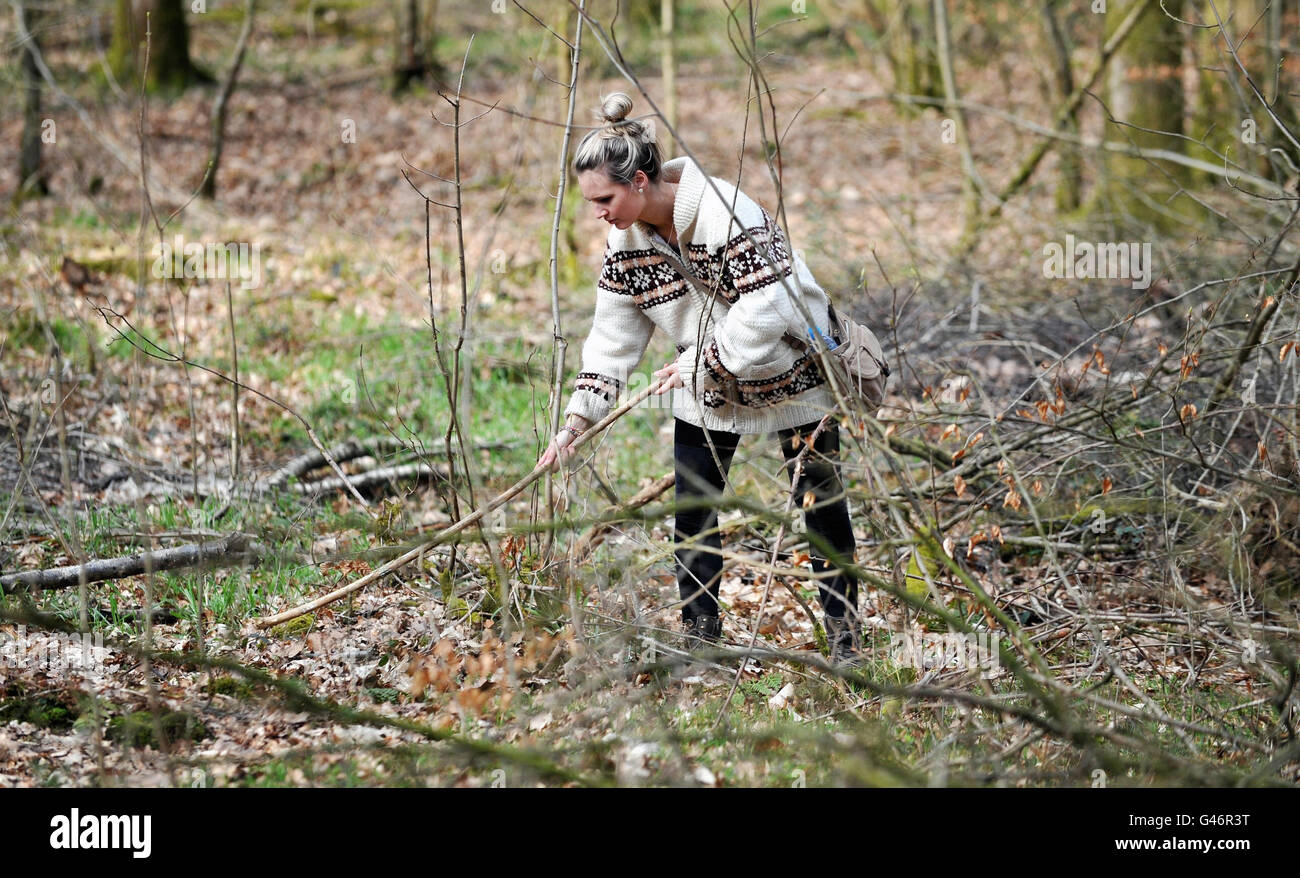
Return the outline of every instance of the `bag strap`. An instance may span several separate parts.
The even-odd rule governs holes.
[[[701,279],[697,277],[677,255],[665,253],[665,255],[684,278],[690,283],[705,297],[706,301],[716,298],[716,292],[706,287]],[[806,353],[810,349],[809,343],[788,331],[783,334],[783,339],[790,343],[797,350],[802,353]],[[833,306],[830,306],[828,297],[829,316],[832,330],[837,326]],[[730,306],[724,303],[725,307],[729,313]]]
[[[714,299],[716,295],[714,291],[707,288],[701,279],[696,276],[676,254],[665,253],[667,257],[677,270],[705,297],[706,301]],[[841,344],[850,340],[851,330],[840,321],[828,294],[828,313],[829,329],[832,334],[843,336],[837,340]],[[811,344],[788,331],[783,334],[783,338],[797,351],[806,356],[812,350]],[[877,358],[867,350],[868,355],[876,362],[882,375],[888,378],[891,372],[886,360]],[[730,307],[726,305],[728,313]]]

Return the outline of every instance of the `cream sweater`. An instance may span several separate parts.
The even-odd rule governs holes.
[[[782,335],[808,338],[808,325],[789,296],[799,296],[820,330],[828,327],[828,298],[799,257],[791,253],[784,235],[767,211],[720,177],[707,178],[697,164],[684,156],[664,163],[661,180],[678,183],[672,219],[682,250],[674,250],[649,224],[639,221],[626,229],[611,228],[598,281],[594,318],[566,414],[577,413],[593,423],[606,415],[632,380],[633,394],[651,382],[654,366],[634,375],[656,325],[677,344],[679,369],[687,388],[672,391],[673,415],[697,426],[743,434],[773,431],[815,421],[833,408],[833,400],[814,357],[797,351]],[[675,253],[715,295],[713,304],[671,264],[665,253]],[[756,250],[741,230],[742,226],[762,249]]]

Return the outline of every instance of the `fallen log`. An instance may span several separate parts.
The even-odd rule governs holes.
[[[363,456],[390,451],[404,450],[408,445],[395,437],[381,436],[362,440],[353,439],[335,445],[328,449],[329,454],[340,464]],[[326,457],[319,450],[313,449],[289,460],[265,480],[265,485],[272,487],[280,486],[287,482],[291,477],[301,479],[306,473],[327,464]]]
[[[0,575],[0,590],[7,595],[23,589],[54,590],[76,586],[83,583],[113,580],[146,573],[146,568],[154,572],[201,566],[228,566],[260,557],[267,553],[267,549],[248,535],[237,531],[220,540],[199,543],[108,559],[94,559],[86,564]]]
[[[381,467],[348,476],[347,483],[335,475],[316,481],[293,483],[292,488],[294,493],[305,495],[314,495],[345,490],[348,483],[355,489],[365,489],[391,481],[402,479],[412,479],[429,478],[447,480],[447,470],[443,467],[435,467],[422,462],[415,462],[386,467]]]
[[[377,436],[364,439],[352,439],[338,444],[328,449],[329,455],[339,463],[350,461],[360,457],[383,453],[414,450],[412,443],[395,436]],[[292,477],[300,479],[312,470],[328,465],[328,460],[319,450],[313,449],[291,459],[267,478],[264,484],[270,487],[280,487]],[[497,450],[521,444],[517,441],[499,441],[474,445],[472,450]]]

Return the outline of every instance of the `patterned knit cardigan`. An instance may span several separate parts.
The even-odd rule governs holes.
[[[713,303],[672,266],[665,252],[681,257],[645,222],[610,230],[599,280],[593,324],[582,351],[582,362],[566,413],[578,413],[593,423],[607,414],[627,384],[658,325],[677,345],[679,370],[687,388],[673,390],[673,415],[697,426],[743,434],[773,431],[816,421],[833,407],[833,400],[814,356],[797,351],[783,336],[787,331],[800,338],[808,338],[807,323],[789,297],[797,294],[820,329],[828,328],[828,298],[797,254],[791,254],[783,232],[765,210],[720,177],[707,178],[696,163],[683,156],[664,163],[661,180],[678,183],[672,217],[679,241],[685,244],[686,264],[715,296]],[[654,379],[647,375],[632,375],[633,393]],[[756,250],[732,216],[732,212],[762,250]]]

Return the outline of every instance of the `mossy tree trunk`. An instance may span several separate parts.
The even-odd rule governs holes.
[[[554,79],[559,82],[568,82],[572,61],[572,51],[568,41],[573,39],[574,29],[578,15],[568,0],[558,0],[554,8],[555,12],[550,18],[546,19],[556,33],[564,39],[557,39],[553,34],[546,34],[545,39],[549,39],[553,45],[555,69]],[[634,8],[635,12],[629,11],[633,21],[638,21],[637,16],[646,14],[645,3],[637,3]],[[634,95],[636,90],[629,89]]]
[[[191,85],[212,83],[213,78],[194,64],[189,52],[189,33],[183,0],[116,0],[109,60],[114,76],[124,84],[137,82],[145,63],[146,29],[148,33],[149,50],[146,85],[148,89],[182,89]]]
[[[20,197],[29,195],[42,196],[48,194],[48,187],[42,166],[42,144],[41,79],[34,56],[38,49],[34,23],[37,16],[36,10],[27,7],[22,3],[15,3],[15,14],[23,23],[23,29],[30,35],[31,43],[21,47],[21,64],[24,95],[23,122],[19,154],[19,183],[16,195]]]
[[[932,4],[926,0],[886,0],[881,5],[887,23],[883,45],[893,76],[894,89],[897,93],[937,98],[943,98],[942,78],[935,42],[935,19]],[[899,103],[902,112],[917,112],[917,104]]]
[[[227,103],[232,93],[242,65],[253,26],[256,4],[256,0],[246,0],[245,19],[235,51],[235,56],[214,105],[211,120],[211,135],[208,166],[200,188],[200,195],[208,200],[216,197],[216,179],[223,150]]]
[[[676,81],[677,51],[675,17],[676,0],[661,0],[661,62],[663,82],[663,112],[669,123],[675,128],[677,127],[677,92]],[[661,127],[657,134],[657,139],[666,159],[671,158],[676,150],[671,137],[666,128]]]
[[[1061,15],[1068,10],[1065,0],[1040,0],[1043,29],[1051,55],[1053,92],[1057,104],[1063,104],[1075,90],[1074,75],[1069,43]],[[1057,181],[1054,197],[1056,210],[1060,213],[1069,213],[1081,207],[1082,193],[1082,165],[1079,151],[1070,145],[1062,144],[1056,149],[1058,166]],[[1062,128],[1067,135],[1079,136],[1078,121],[1072,116]]]
[[[406,0],[398,10],[398,24],[399,44],[393,74],[393,94],[399,94],[408,90],[414,81],[432,78],[436,84],[441,85],[442,71],[433,51],[436,39],[437,0],[426,0],[426,10],[422,17],[420,10],[420,0]]]
[[[1163,0],[1163,4],[1153,4],[1145,11],[1110,63],[1106,76],[1105,102],[1115,122],[1108,122],[1103,133],[1107,140],[1144,148],[1184,152],[1184,96],[1181,70],[1185,26],[1168,16],[1182,16],[1184,0]],[[1170,195],[1191,180],[1186,168],[1181,165],[1107,152],[1105,156],[1101,200],[1118,227],[1130,229],[1167,228],[1177,224],[1178,201],[1168,202]],[[1105,14],[1107,39],[1138,0],[1110,0]]]

